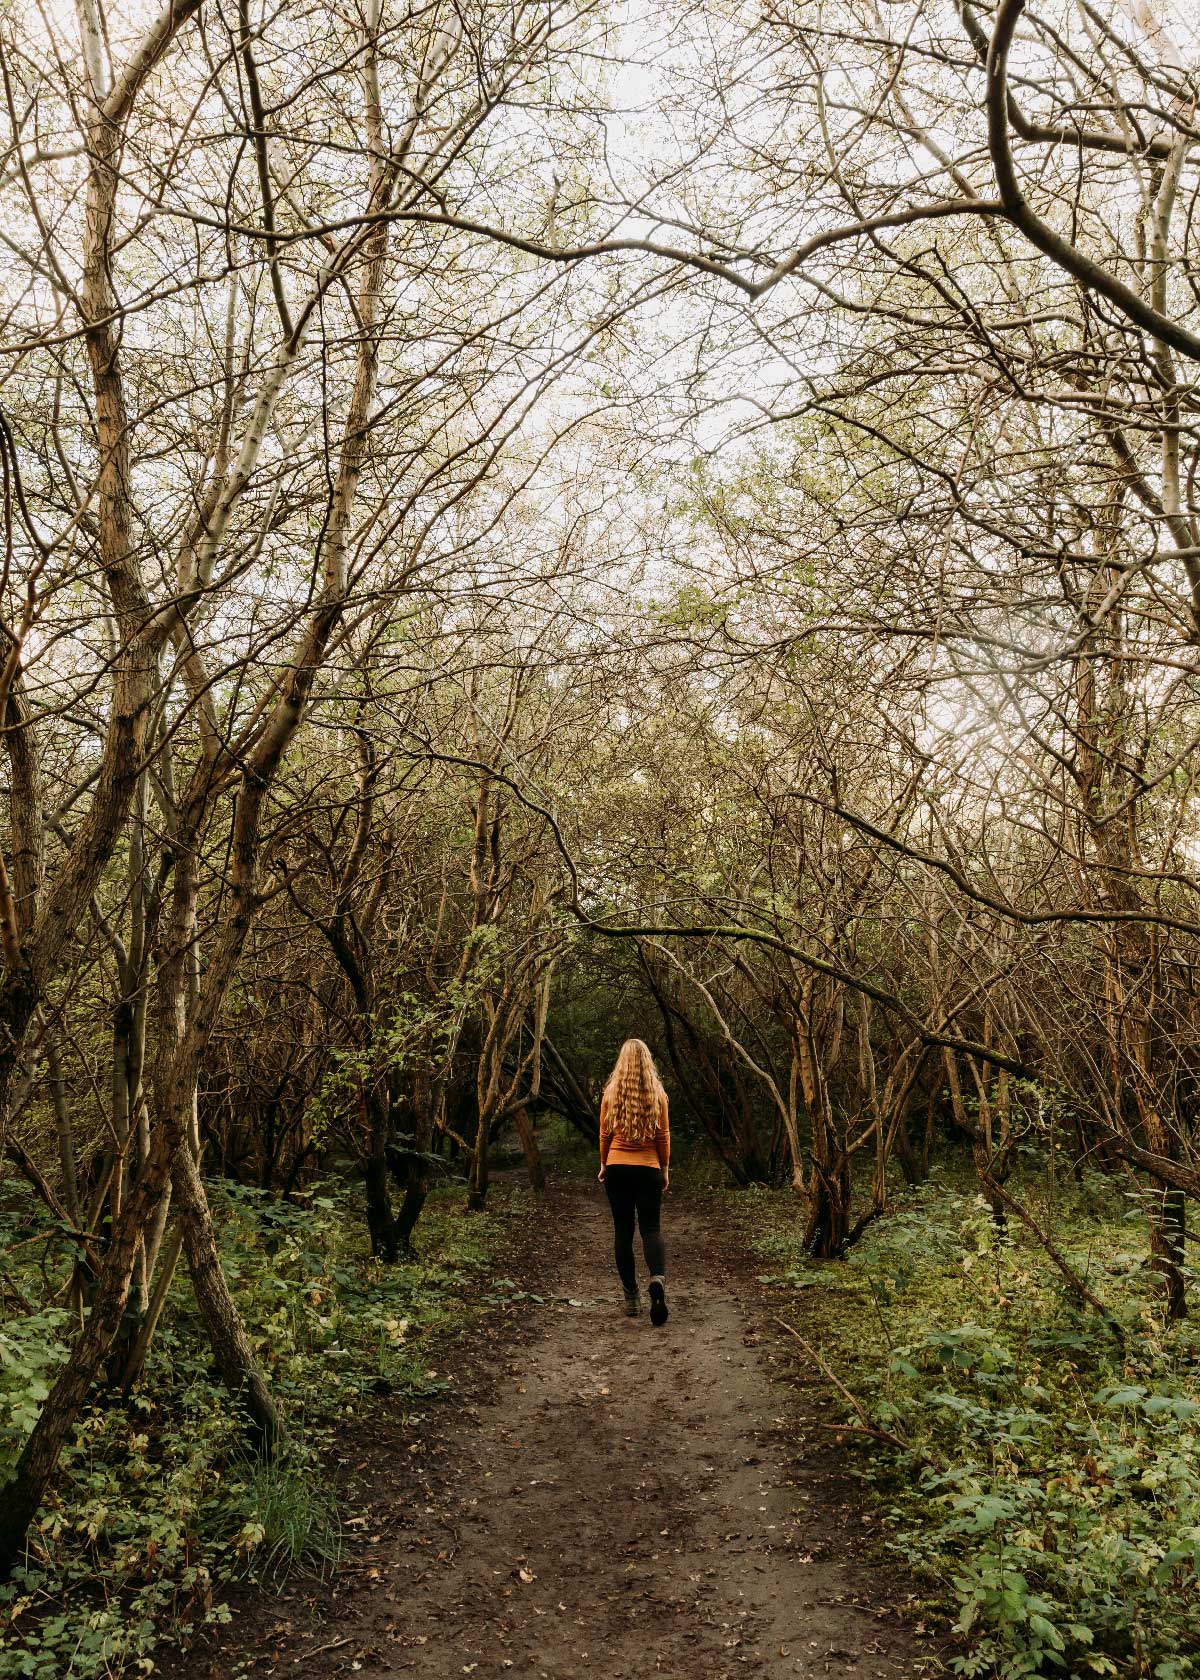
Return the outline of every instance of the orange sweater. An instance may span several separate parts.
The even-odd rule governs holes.
[[[600,1114],[600,1157],[602,1166],[622,1164],[657,1167],[667,1171],[670,1155],[670,1141],[667,1097],[664,1091],[655,1138],[648,1144],[634,1144],[623,1141],[613,1130],[610,1118],[607,1094],[602,1100]]]

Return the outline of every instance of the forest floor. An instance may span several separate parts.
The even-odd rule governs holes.
[[[673,1192],[665,1205],[671,1317],[662,1329],[622,1316],[611,1260],[611,1224],[602,1192],[552,1189],[538,1231],[513,1234],[512,1301],[442,1350],[441,1372],[453,1376],[452,1396],[415,1418],[384,1402],[368,1425],[344,1443],[346,1556],[331,1581],[294,1577],[278,1595],[246,1589],[235,1600],[232,1624],[203,1634],[187,1652],[158,1654],[157,1671],[173,1680],[231,1680],[235,1676],[399,1675],[566,1680],[592,1672],[611,1680],[722,1680],[736,1676],[910,1677],[939,1670],[935,1644],[904,1612],[907,1584],[877,1553],[869,1498],[817,1416],[823,1398],[757,1281],[754,1257],[721,1198]]]

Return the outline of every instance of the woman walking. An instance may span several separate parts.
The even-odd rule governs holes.
[[[660,1231],[661,1199],[669,1187],[670,1144],[667,1097],[646,1044],[637,1038],[624,1042],[603,1094],[600,1113],[600,1180],[605,1186],[613,1218],[616,1267],[624,1289],[626,1315],[637,1316],[641,1309],[633,1249],[635,1223],[640,1230],[644,1255],[650,1274],[650,1321],[658,1327],[668,1320],[665,1286],[665,1245]]]

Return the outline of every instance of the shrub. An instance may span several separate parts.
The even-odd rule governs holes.
[[[370,1257],[351,1193],[334,1187],[297,1207],[246,1189],[211,1187],[223,1257],[251,1341],[288,1420],[290,1444],[285,1458],[270,1465],[246,1456],[237,1412],[215,1379],[185,1274],[177,1278],[141,1382],[126,1405],[106,1399],[86,1412],[60,1465],[56,1487],[32,1532],[26,1562],[0,1591],[0,1680],[91,1680],[152,1669],[156,1642],[226,1616],[221,1599],[229,1581],[247,1575],[275,1587],[298,1565],[325,1571],[336,1565],[342,1544],[336,1492],[322,1467],[323,1450],[336,1431],[384,1392],[415,1408],[446,1391],[446,1380],[429,1368],[429,1338],[479,1310],[464,1286],[494,1266],[505,1223],[493,1213],[467,1219],[458,1214],[459,1191],[436,1192],[423,1220],[424,1256],[411,1264],[384,1268]],[[69,1314],[53,1308],[6,1324],[0,1335],[0,1452],[10,1466],[65,1353]]]
[[[805,1287],[805,1310],[820,1319],[827,1356],[835,1358],[878,1425],[909,1444],[908,1452],[880,1449],[863,1468],[887,1500],[891,1545],[942,1594],[954,1627],[971,1645],[951,1666],[965,1676],[1104,1675],[1179,1680],[1199,1674],[1200,1622],[1200,1340],[1190,1326],[1163,1323],[1145,1250],[1133,1248],[1123,1202],[1089,1182],[1045,1213],[1076,1267],[1100,1282],[1125,1330],[1124,1349],[1094,1315],[1081,1312],[1048,1259],[1022,1226],[999,1230],[983,1200],[938,1184],[910,1194],[896,1215],[875,1225],[835,1281],[791,1250],[791,1278]],[[779,1265],[788,1251],[778,1228],[761,1248]],[[875,1347],[862,1335],[864,1322],[876,1324]],[[1039,1189],[1027,1183],[1018,1193],[1031,1201]]]

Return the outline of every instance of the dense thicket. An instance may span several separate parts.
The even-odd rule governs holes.
[[[356,1186],[373,1253],[386,1264],[410,1254],[431,1182],[453,1170],[482,1209],[494,1141],[510,1131],[539,1184],[538,1124],[551,1111],[588,1137],[615,1039],[640,1029],[669,1073],[679,1125],[741,1184],[791,1185],[808,1253],[841,1257],[945,1145],[968,1155],[993,1218],[1032,1230],[1084,1307],[1109,1311],[1024,1201],[1012,1171],[1096,1168],[1137,1190],[1168,1317],[1187,1313],[1189,1208],[1200,1192],[1198,818],[1200,563],[1195,18],[1167,4],[802,0],[795,5],[358,4],[80,6],[14,9],[4,22],[3,644],[0,698],[8,776],[0,892],[0,1130],[6,1162],[77,1256],[39,1303],[10,1281],[6,1311],[70,1306],[76,1331],[42,1407],[10,1433],[0,1563],[12,1568],[87,1396],[136,1388],[176,1267],[185,1264],[215,1363],[265,1453],[287,1433],[225,1273],[205,1186],[214,1176],[288,1198],[331,1169]]]

